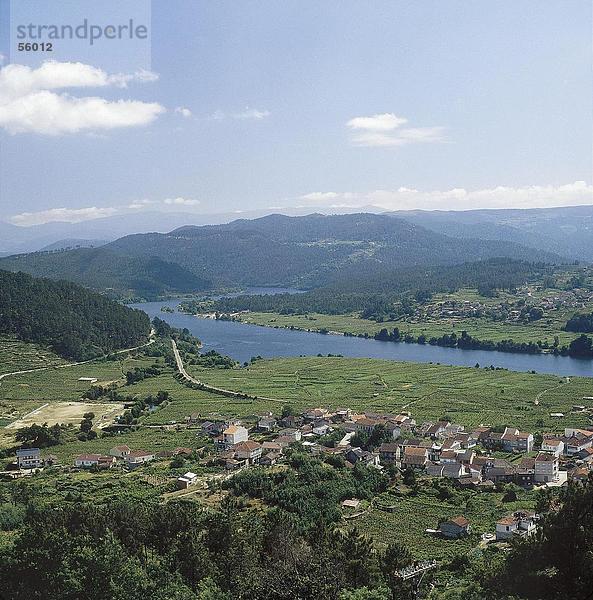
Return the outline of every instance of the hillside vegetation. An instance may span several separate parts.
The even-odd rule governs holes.
[[[475,239],[460,240],[436,233],[402,220],[381,215],[363,214],[325,216],[316,214],[303,217],[269,216],[253,220],[240,220],[224,225],[180,228],[167,234],[146,234],[127,236],[106,246],[123,254],[137,256],[157,256],[161,259],[176,263],[198,275],[219,284],[250,285],[268,285],[277,284],[315,287],[327,284],[343,271],[346,277],[352,270],[362,273],[379,273],[391,269],[421,265],[449,265],[501,256],[524,260],[559,262],[561,257],[550,253],[538,252],[517,244]]]
[[[98,356],[122,348],[134,346],[146,340],[150,330],[150,321],[145,313],[125,307],[103,296],[68,282],[34,278],[24,273],[12,273],[0,270],[0,334],[11,334],[26,342],[32,342],[50,346],[58,355],[71,359],[82,360]]]
[[[71,250],[48,252],[38,252],[13,256],[0,259],[0,268],[12,271],[22,271],[38,277],[48,277],[54,279],[64,279],[100,291],[107,291],[120,296],[139,296],[148,298],[167,293],[184,293],[205,290],[210,286],[210,282],[190,272],[179,265],[165,261],[150,255],[130,257],[102,248],[79,248]]]

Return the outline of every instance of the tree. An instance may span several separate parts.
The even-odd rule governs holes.
[[[397,571],[409,566],[412,562],[411,552],[403,545],[397,542],[390,543],[385,551],[381,554],[379,562],[381,571],[385,578],[391,591],[391,600],[398,600],[407,598],[410,590],[410,586],[402,581],[397,575]]]
[[[64,426],[57,424],[50,426],[45,423],[42,425],[34,424],[28,427],[18,429],[15,436],[16,440],[30,447],[37,447],[41,448],[59,444],[63,441]]]

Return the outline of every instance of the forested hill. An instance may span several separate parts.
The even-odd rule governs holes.
[[[210,281],[196,275],[177,264],[173,264],[152,256],[149,251],[146,256],[125,256],[113,251],[101,248],[80,248],[67,251],[47,252],[38,252],[7,257],[0,260],[0,268],[12,271],[22,271],[38,277],[48,277],[54,279],[63,279],[77,283],[98,291],[108,290],[119,297],[140,297],[149,298],[166,293],[183,293],[201,291],[210,288]]]
[[[315,214],[303,217],[273,215],[253,220],[240,220],[224,225],[179,228],[167,234],[143,234],[127,236],[106,246],[122,254],[134,256],[153,256],[178,264],[192,272],[218,284],[253,285],[297,285],[315,287],[329,283],[337,269],[356,267],[362,272],[377,272],[389,269],[422,265],[449,265],[501,256],[528,261],[562,262],[559,256],[512,243],[489,240],[452,238],[393,217],[365,213],[361,214],[327,216]]]
[[[69,359],[84,360],[105,354],[115,350],[138,345],[146,341],[150,331],[150,320],[144,312],[128,308],[105,297],[69,282],[34,278],[24,273],[13,273],[0,270],[0,334],[12,334],[27,342],[34,342],[50,346],[58,354]]]
[[[210,309],[223,313],[244,310],[260,312],[277,312],[285,314],[316,312],[331,314],[376,310],[379,305],[387,306],[403,294],[413,297],[427,297],[437,292],[453,292],[463,287],[476,288],[482,293],[488,295],[498,290],[510,290],[530,281],[540,280],[551,273],[551,266],[539,263],[531,263],[503,258],[494,258],[489,260],[446,266],[420,267],[409,267],[375,273],[362,273],[356,268],[337,272],[329,285],[301,294],[285,294],[226,297],[215,301]]]

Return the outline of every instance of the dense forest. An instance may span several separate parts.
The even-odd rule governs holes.
[[[0,259],[0,268],[12,271],[22,271],[38,277],[48,277],[54,279],[65,279],[92,289],[120,297],[139,297],[149,299],[168,293],[189,293],[208,289],[211,284],[209,280],[200,277],[177,264],[168,262],[150,255],[130,257],[102,247],[36,253],[17,255]]]
[[[161,503],[156,499],[142,499],[122,494],[107,503],[80,501],[72,490],[59,505],[47,500],[42,490],[20,481],[11,496],[1,488],[2,527],[12,534],[0,549],[0,578],[3,595],[14,600],[51,598],[57,600],[335,600],[413,600],[413,588],[395,574],[413,563],[411,551],[398,540],[378,546],[371,537],[339,518],[338,501],[355,493],[363,498],[381,489],[387,476],[359,464],[353,470],[333,466],[296,450],[289,455],[289,473],[252,468],[228,480],[229,493],[218,506],[206,507],[186,499]],[[538,501],[538,512],[543,515],[536,534],[512,541],[508,552],[487,548],[468,554],[453,553],[438,565],[442,581],[448,581],[447,589],[431,588],[431,574],[423,581],[422,596],[431,600],[542,600],[563,600],[568,597],[585,600],[593,588],[593,561],[590,550],[593,545],[593,475],[587,482],[545,492]],[[255,508],[249,504],[255,500],[264,503]]]
[[[565,328],[566,331],[581,333],[593,333],[593,312],[588,314],[579,313],[574,315],[567,322]]]
[[[246,310],[258,312],[277,312],[283,314],[302,314],[312,312],[328,314],[343,314],[360,310],[366,318],[381,320],[394,312],[393,304],[403,293],[413,301],[422,301],[437,292],[452,292],[464,287],[477,288],[484,294],[491,294],[498,290],[511,290],[531,280],[540,279],[551,272],[551,267],[538,263],[531,263],[503,258],[494,258],[487,260],[456,265],[434,267],[414,267],[386,270],[380,273],[366,274],[352,268],[335,276],[336,280],[324,287],[301,294],[285,294],[261,296],[241,296],[217,300],[210,305],[213,311],[224,313]],[[192,313],[197,307],[197,303],[184,303],[184,308]]]
[[[34,342],[50,346],[56,353],[69,359],[84,360],[105,354],[118,349],[134,346],[146,340],[150,330],[150,320],[144,312],[131,309],[70,282],[34,278],[24,273],[14,273],[0,270],[0,333],[12,334],[27,342]]]

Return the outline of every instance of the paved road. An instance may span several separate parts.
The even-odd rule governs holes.
[[[186,381],[197,385],[205,391],[230,397],[245,398],[246,396],[251,399],[255,399],[255,398],[267,401],[277,402],[285,404],[285,400],[260,396],[250,395],[244,393],[213,386],[195,378],[186,372],[179,350],[176,343],[172,338],[171,342],[177,366],[179,372]]]

